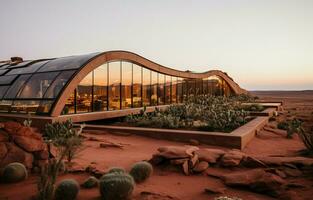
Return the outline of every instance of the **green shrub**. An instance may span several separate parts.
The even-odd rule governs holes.
[[[125,169],[120,167],[113,167],[109,169],[108,173],[126,173]]]
[[[130,199],[135,186],[134,180],[133,179],[129,174],[123,173],[108,173],[101,177],[100,182],[100,189],[101,199],[104,200],[126,200]]]
[[[288,124],[286,121],[281,121],[283,122],[279,122],[277,125],[277,128],[283,130],[287,130],[289,125]]]
[[[294,119],[290,120],[283,121],[279,123],[278,122],[277,128],[279,129],[286,130],[287,132],[287,138],[292,138],[292,136],[295,132],[299,132],[300,129],[302,124],[302,121],[297,119]]]
[[[71,179],[64,179],[66,180],[62,180],[56,188],[55,193],[55,199],[58,200],[75,200],[79,192],[79,186],[77,182],[75,180]]]
[[[145,161],[141,161],[143,162],[138,162],[133,165],[130,171],[130,174],[134,179],[136,183],[140,183],[146,180],[151,176],[153,172],[153,168],[151,164]]]
[[[310,131],[305,131],[305,130],[301,128],[299,132],[298,132],[302,141],[307,149],[309,154],[313,154],[313,133],[309,132]]]
[[[250,105],[244,105],[242,108],[247,111],[258,112],[260,112],[264,110],[265,109],[264,106],[263,106],[260,104],[254,103]]]
[[[93,176],[91,176],[85,180],[81,185],[83,188],[90,188],[97,187],[99,182],[97,178]]]
[[[11,163],[4,167],[3,171],[2,172],[2,180],[7,183],[13,183],[25,180],[28,176],[28,173],[24,165],[20,163],[14,162],[15,163]]]

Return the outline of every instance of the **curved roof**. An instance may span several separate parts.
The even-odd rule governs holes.
[[[219,76],[226,81],[233,91],[237,94],[247,93],[225,73],[218,70],[212,70],[201,73],[195,73],[187,71],[181,71],[160,65],[137,54],[125,51],[108,51],[108,52],[85,54],[87,55],[71,56],[59,58],[25,61],[18,63],[1,63],[0,68],[0,100],[12,101],[25,100],[40,101],[41,105],[45,101],[54,101],[54,105],[50,113],[51,116],[58,116],[61,112],[68,96],[77,86],[84,77],[90,72],[104,63],[119,60],[128,61],[142,66],[149,69],[169,75],[185,78],[206,78],[213,75]],[[42,94],[36,96],[27,92],[27,88],[39,83],[41,79],[44,80],[49,80]],[[57,88],[57,94],[56,96],[51,93],[52,89],[55,93],[56,88],[53,87],[57,81],[62,78],[66,83],[62,88]]]

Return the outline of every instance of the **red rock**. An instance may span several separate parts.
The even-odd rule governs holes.
[[[282,171],[289,177],[297,177],[302,176],[302,172],[300,170],[296,169],[288,168],[284,168]]]
[[[185,161],[182,166],[183,171],[185,175],[189,175],[189,166],[188,161]]]
[[[252,168],[267,167],[266,164],[259,160],[253,157],[249,156],[248,156],[243,159],[241,164],[246,167]]]
[[[200,142],[199,141],[194,139],[190,139],[189,142],[191,145],[196,146],[200,145]]]
[[[25,136],[40,140],[42,140],[42,138],[41,134],[34,132],[32,128],[30,127],[22,126],[24,127],[22,127],[18,130],[17,131],[15,135],[20,136]]]
[[[203,149],[202,149],[195,151],[195,154],[197,154],[199,158],[200,161],[205,161],[209,163],[216,163],[219,158],[225,154],[225,151],[218,149],[211,149],[205,148]]]
[[[0,129],[0,142],[8,142],[9,140],[8,134],[3,130]]]
[[[189,168],[193,168],[196,164],[196,162],[197,164],[199,160],[198,159],[198,155],[195,154],[192,158],[189,159]]]
[[[4,130],[10,134],[14,135],[22,126],[20,123],[11,121],[7,121],[9,122],[4,122]]]
[[[234,150],[232,150],[228,152],[222,157],[221,162],[222,166],[227,167],[234,167],[239,165],[241,161],[244,157],[245,154],[240,151]]]
[[[209,186],[205,188],[205,192],[209,194],[224,194],[226,190],[226,188],[220,187],[218,187],[210,185],[211,186]]]
[[[181,165],[185,162],[187,161],[188,163],[189,158],[184,158],[182,159],[178,159],[170,160],[170,163],[174,165]]]
[[[269,166],[280,166],[288,164],[291,164],[297,166],[312,166],[313,164],[313,158],[299,157],[268,157],[263,156],[265,157],[254,157]]]
[[[33,158],[32,154],[30,154],[24,151],[13,143],[6,143],[7,153],[5,157],[1,160],[0,161],[0,167],[3,167],[10,163],[15,162],[19,162],[23,164],[28,168],[31,168],[32,166]]]
[[[34,155],[36,159],[43,160],[50,158],[49,157],[49,152],[47,150],[43,150],[41,151],[33,152]]]
[[[14,140],[16,144],[22,148],[26,151],[31,152],[40,151],[45,149],[45,146],[42,140],[39,140],[28,137],[22,136],[16,136]]]
[[[194,152],[197,150],[199,150],[199,148],[194,146],[190,146],[186,145],[187,146],[167,146],[161,147],[158,149],[159,153],[157,155],[161,156],[168,159],[172,159],[185,158],[192,157]]]
[[[4,158],[6,155],[8,151],[6,146],[5,143],[0,143],[0,159]]]
[[[223,177],[225,184],[229,186],[248,186],[254,182],[256,180],[262,177],[266,172],[262,169],[254,169],[252,170],[248,170],[237,172],[226,174]]]
[[[199,161],[201,162],[197,163],[193,169],[193,172],[200,173],[206,170],[209,166],[208,162],[204,161]]]

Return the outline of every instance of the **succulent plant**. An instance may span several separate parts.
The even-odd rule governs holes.
[[[126,172],[124,168],[120,167],[113,167],[109,169],[108,173],[125,173]]]
[[[99,183],[99,181],[96,177],[92,176],[91,176],[85,180],[81,185],[83,188],[90,188],[97,187]]]
[[[64,179],[66,180],[62,180],[56,188],[55,193],[55,199],[58,200],[75,200],[79,192],[79,184],[73,179]]]
[[[135,186],[134,179],[129,174],[123,173],[108,173],[101,177],[100,182],[100,189],[101,199],[104,200],[126,200],[130,199]]]
[[[28,176],[28,173],[24,165],[20,163],[14,162],[15,163],[11,163],[4,167],[4,168],[2,171],[2,180],[7,183],[13,183],[25,180]]]
[[[153,168],[151,164],[145,161],[140,161],[142,162],[138,162],[133,165],[130,171],[130,174],[134,179],[136,183],[140,183],[146,180],[151,176],[153,172]]]

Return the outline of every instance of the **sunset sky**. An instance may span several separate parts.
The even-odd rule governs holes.
[[[126,50],[134,52],[158,63],[175,69],[201,72],[213,69],[219,69],[225,71],[244,88],[250,90],[288,90],[313,89],[313,0],[244,0],[157,0],[153,1],[145,0],[65,0],[55,0],[51,1],[37,0],[0,0],[0,60],[6,60],[13,56],[20,56],[26,59],[34,59],[65,56],[112,50]]]

